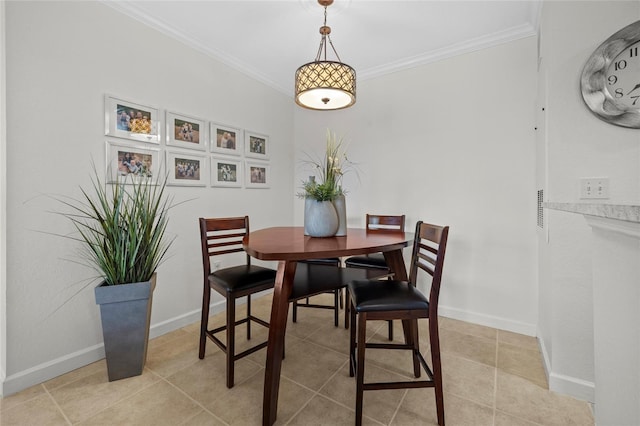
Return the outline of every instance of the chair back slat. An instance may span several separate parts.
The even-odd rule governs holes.
[[[426,272],[433,277],[436,260],[431,256],[427,255],[423,253],[418,253],[419,260],[418,261],[417,266]]]
[[[242,244],[242,239],[236,239],[232,241],[226,241],[213,243],[209,242],[208,243],[207,245],[211,253],[215,252],[216,249],[223,247],[233,246],[237,246]]]
[[[209,251],[209,256],[216,256],[226,254],[235,253],[244,251],[243,249],[235,248],[237,249],[221,250]]]
[[[405,215],[382,215],[366,214],[366,228],[367,232],[403,232],[405,224]]]
[[[418,270],[424,271],[431,276],[431,288],[429,294],[429,303],[430,315],[437,315],[437,308],[443,268],[449,229],[448,225],[444,227],[424,223],[420,220],[416,225],[410,271],[409,281],[416,286]]]
[[[249,232],[249,220],[247,215],[243,217],[221,218],[199,218],[202,248],[203,264],[206,276],[211,273],[210,262],[211,257],[220,255],[241,252],[245,252],[242,245],[243,239]],[[247,263],[251,262],[249,256],[247,256]]]
[[[238,233],[228,233],[230,234],[218,233],[214,234],[213,232],[221,232],[219,231],[212,231],[208,232],[208,240],[227,239],[233,238],[237,239],[238,238],[242,239],[246,234],[246,232]]]

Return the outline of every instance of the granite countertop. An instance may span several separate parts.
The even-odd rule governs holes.
[[[600,204],[590,203],[571,203],[545,202],[541,206],[550,209],[600,217],[625,221],[640,223],[640,205],[619,205],[599,203]]]

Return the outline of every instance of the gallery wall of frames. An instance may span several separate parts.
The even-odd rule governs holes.
[[[119,177],[138,179],[145,178],[156,179],[160,175],[168,174],[167,184],[173,186],[251,188],[269,188],[270,166],[269,160],[270,144],[268,135],[168,110],[163,111],[155,107],[115,97],[107,94],[105,99],[106,168],[108,181],[113,182]]]

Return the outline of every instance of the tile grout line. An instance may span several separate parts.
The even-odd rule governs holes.
[[[523,421],[532,425],[541,426],[545,426],[545,425],[526,418],[524,418],[518,415],[501,410],[497,410],[495,411],[506,415]]]
[[[165,382],[192,401],[198,406],[205,412],[211,415],[217,420],[221,422],[226,425],[230,425],[228,423],[203,406],[200,402],[196,400],[179,387],[163,377],[161,377],[161,380],[165,381]],[[185,420],[185,421],[195,417],[199,413],[197,413]],[[248,376],[251,377],[253,376]]]
[[[391,417],[388,424],[390,425],[393,424],[394,421],[404,401],[408,394],[409,389],[405,389],[404,392],[404,393],[397,406],[396,409]]]
[[[95,416],[104,411],[116,405],[122,401],[130,397],[139,393],[156,383],[153,382],[117,400],[98,411],[93,413],[89,416],[77,422],[80,423],[90,419]],[[69,420],[64,411],[58,404],[56,400],[43,383],[41,383],[46,392],[54,402],[57,407],[59,408],[63,415],[70,425],[75,424]],[[80,378],[69,383],[52,390],[63,388],[81,379]],[[159,377],[156,373],[149,369],[144,367],[146,369],[152,374]],[[136,377],[143,376],[141,375],[145,373],[143,368],[143,373]]]
[[[313,397],[317,396],[323,398],[343,407],[353,413],[355,413],[355,409],[346,405],[341,401],[336,400],[326,395],[320,393],[328,384],[333,378],[337,376],[340,372],[350,361],[349,359],[339,366],[336,370],[309,400],[304,405],[300,410],[293,415],[287,424],[289,424],[296,415],[304,408],[308,405]],[[383,426],[383,423],[366,415],[362,415],[365,417]],[[301,384],[294,382],[295,383],[308,389],[307,387]]]
[[[349,410],[350,412],[355,413],[355,409],[346,405],[341,401],[336,400],[326,395],[320,393],[329,383],[335,376],[337,376],[344,367],[349,365],[351,361],[349,357],[329,378],[320,388],[317,392],[317,396],[324,398],[341,406]],[[366,417],[371,420],[379,424],[383,425],[383,423],[373,418],[368,416],[363,413],[363,417]],[[395,414],[399,408],[400,404],[399,404],[390,421],[388,424],[390,424]],[[380,369],[384,371],[389,371],[384,369]],[[401,401],[404,400],[404,395]],[[391,373],[398,374],[390,371]],[[407,390],[404,394],[406,395]]]
[[[325,397],[322,395],[320,395],[320,391],[333,379],[344,366],[347,362],[343,362],[329,378],[325,382],[317,391],[313,391],[314,393],[302,406],[299,410],[297,410],[285,424],[285,426],[290,424],[293,419],[305,408],[306,408],[311,401],[314,397],[318,396]],[[309,390],[309,388],[291,379],[288,379],[295,383],[303,387]],[[334,401],[332,399],[328,398],[327,399]]]
[[[311,401],[312,399],[318,395],[318,392],[314,392],[314,394],[310,396],[310,398],[289,418],[285,424],[285,426],[289,425],[297,415],[305,409]],[[297,383],[296,383],[296,384],[300,385]]]
[[[41,385],[45,392],[61,414],[65,420],[68,424],[68,425],[72,425],[73,424],[64,412],[60,406],[55,399],[46,388],[43,383],[39,384]]]
[[[159,380],[156,382],[152,382],[129,394],[118,399],[112,403],[100,410],[93,413],[88,417],[76,423],[81,423],[86,421],[92,418],[125,400],[130,398],[140,393],[154,385],[159,382]],[[160,375],[145,366],[143,367],[143,371],[140,375],[128,377],[123,379],[117,379],[120,380],[125,380],[143,376],[145,369],[151,374],[158,377],[158,379],[163,379]]]

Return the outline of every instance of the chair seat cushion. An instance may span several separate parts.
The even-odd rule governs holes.
[[[230,267],[217,270],[213,272],[209,275],[209,282],[221,290],[228,292],[235,292],[253,288],[267,286],[268,289],[269,282],[273,286],[275,281],[276,271],[271,269],[253,265],[239,265],[241,266]]]
[[[417,289],[406,281],[386,280],[381,281],[375,280],[358,280],[348,283],[349,290],[356,312],[404,311],[407,310],[428,310],[429,303],[426,297]]]
[[[350,267],[373,268],[388,269],[388,267],[383,254],[381,253],[374,253],[369,255],[361,256],[354,256],[349,258],[345,260],[345,266]]]
[[[343,288],[351,281],[356,280],[371,280],[387,276],[389,275],[386,271],[377,269],[345,268],[323,264],[297,262],[296,270],[292,292],[290,297],[290,301],[296,300],[325,292]]]

